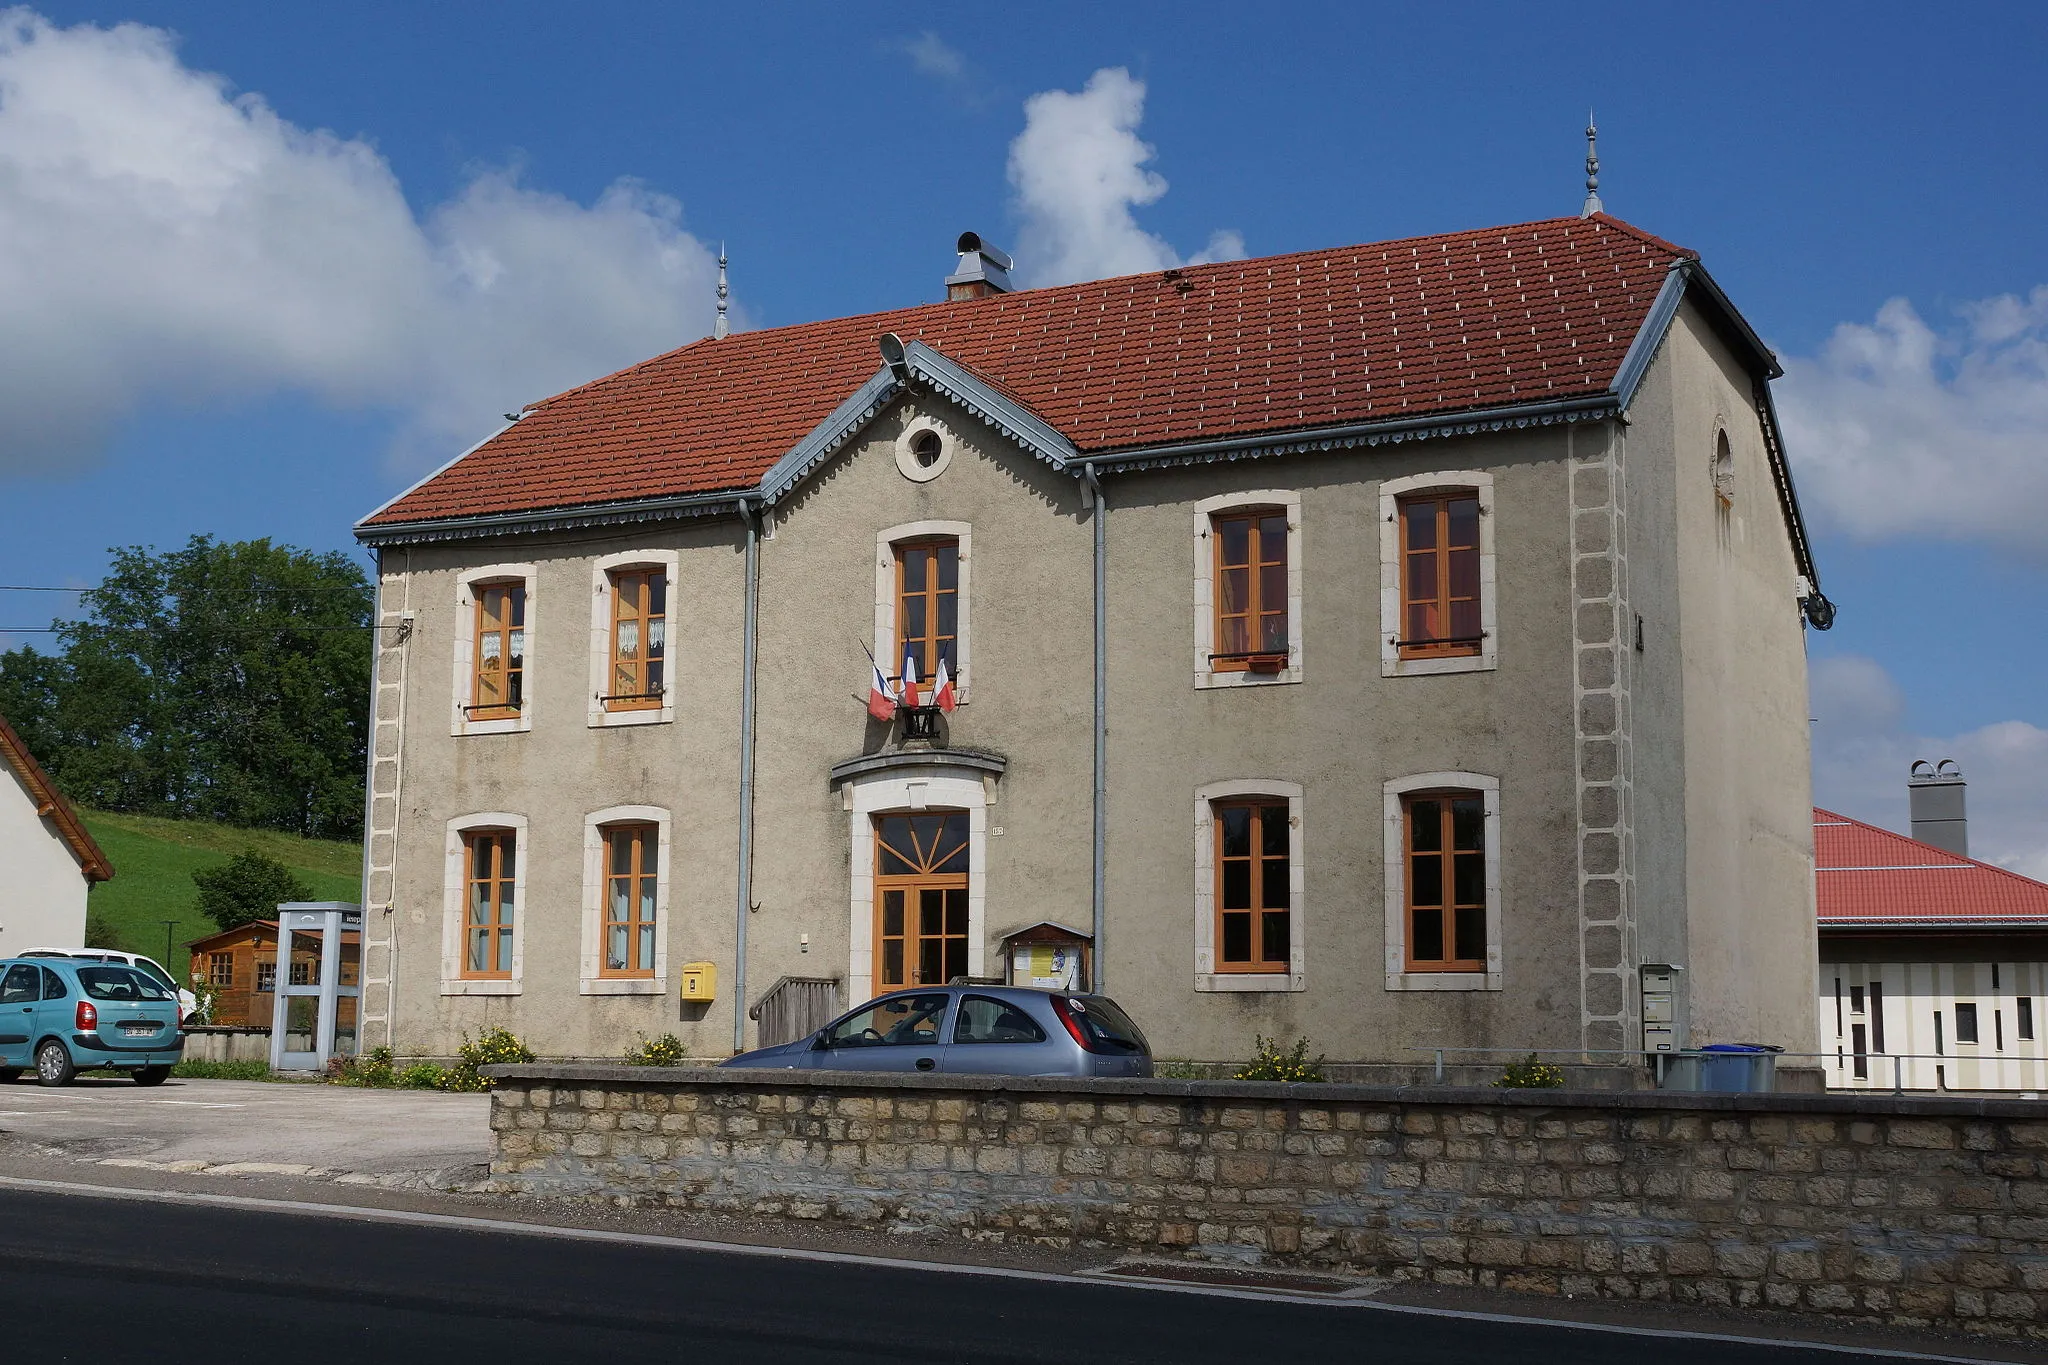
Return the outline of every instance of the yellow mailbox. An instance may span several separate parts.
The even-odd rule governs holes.
[[[714,962],[699,961],[684,964],[681,968],[681,1001],[694,1003],[709,1002],[715,1000],[717,984],[717,970]]]

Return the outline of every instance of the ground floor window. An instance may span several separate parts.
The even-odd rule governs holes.
[[[1217,864],[1217,970],[1221,972],[1288,972],[1291,955],[1291,861],[1289,807],[1285,800],[1218,803],[1215,808]]]
[[[659,857],[658,828],[652,824],[609,825],[603,829],[605,878],[602,973],[607,976],[650,977],[654,975]]]
[[[1406,833],[1407,971],[1485,971],[1487,906],[1483,798],[1479,792],[1445,791],[1407,795],[1403,802]]]
[[[515,924],[516,834],[509,830],[474,830],[465,832],[465,907],[462,975],[475,978],[510,978]]]

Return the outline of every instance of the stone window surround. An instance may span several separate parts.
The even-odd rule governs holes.
[[[935,414],[920,414],[909,420],[894,444],[894,458],[900,473],[907,479],[917,483],[930,482],[944,473],[952,461],[959,440],[949,426]],[[917,435],[926,431],[934,432],[940,440],[939,457],[929,466],[919,464],[913,451],[913,443]]]
[[[463,571],[457,579],[453,641],[453,685],[451,691],[451,736],[530,732],[535,708],[534,669],[537,608],[537,568],[533,562],[492,564]],[[476,631],[475,589],[482,584],[520,581],[524,588],[524,675],[519,716],[477,720],[470,718],[464,708],[473,702]]]
[[[1496,777],[1477,773],[1444,771],[1418,774],[1387,781],[1383,787],[1384,860],[1386,895],[1386,989],[1390,991],[1496,991],[1502,989],[1502,926],[1500,838],[1500,780]],[[1409,971],[1407,965],[1406,846],[1402,797],[1413,792],[1436,791],[1476,791],[1482,796],[1485,825],[1486,968],[1484,972]]]
[[[874,630],[875,656],[885,674],[893,677],[902,662],[896,637],[896,545],[907,541],[951,537],[958,543],[958,571],[955,656],[953,662],[956,703],[963,706],[969,701],[971,686],[971,523],[947,520],[923,520],[885,528],[877,533]],[[920,677],[920,688],[928,688],[932,680]]]
[[[1304,790],[1300,784],[1272,779],[1232,779],[1199,786],[1194,795],[1195,955],[1194,989],[1201,992],[1296,992],[1305,990],[1305,865],[1303,856]],[[1250,797],[1285,799],[1289,808],[1290,939],[1288,973],[1219,972],[1215,969],[1216,895],[1215,802]]]
[[[1294,490],[1255,490],[1211,496],[1195,504],[1194,544],[1194,621],[1193,680],[1196,689],[1277,685],[1303,682],[1303,629],[1304,581],[1301,494]],[[1274,674],[1255,674],[1248,671],[1215,671],[1209,657],[1215,650],[1215,552],[1213,546],[1213,518],[1218,514],[1263,507],[1284,508],[1288,527],[1288,665]]]
[[[1380,649],[1382,677],[1394,677],[1496,670],[1498,663],[1498,638],[1494,514],[1495,506],[1493,474],[1480,469],[1430,472],[1383,481],[1379,486],[1381,613]],[[1427,658],[1401,658],[1397,643],[1403,632],[1400,500],[1409,495],[1461,491],[1475,492],[1479,502],[1480,624],[1483,637],[1478,654]]]
[[[670,811],[661,807],[642,805],[621,805],[590,813],[585,818],[583,873],[582,945],[580,995],[662,996],[666,994],[671,899],[672,839]],[[656,933],[654,975],[650,978],[607,976],[603,972],[604,903],[607,883],[603,828],[623,824],[651,824],[657,828],[657,858],[655,916]]]
[[[592,565],[592,604],[589,655],[590,684],[587,725],[592,728],[673,723],[675,716],[676,677],[673,653],[666,655],[665,688],[660,708],[609,711],[599,699],[609,691],[611,660],[613,600],[613,573],[628,568],[663,568],[666,582],[667,620],[672,624],[676,617],[679,568],[679,552],[670,548],[618,552],[600,557]]]
[[[523,988],[523,937],[529,913],[527,873],[531,859],[527,817],[505,812],[481,812],[451,818],[446,824],[444,868],[444,930],[440,993],[445,996],[519,995]],[[514,834],[515,857],[513,943],[510,978],[475,979],[462,976],[466,865],[463,834],[480,829],[511,829]]]
[[[969,820],[969,911],[967,976],[984,975],[987,872],[987,807],[992,804],[991,779],[946,770],[942,762],[930,767],[906,770],[899,768],[847,779],[841,804],[849,813],[850,877],[848,989],[863,1000],[873,993],[875,893],[875,840],[872,817],[879,813],[924,810],[965,810]]]

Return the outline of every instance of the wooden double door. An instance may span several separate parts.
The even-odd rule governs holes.
[[[874,817],[875,871],[874,988],[877,994],[910,986],[941,985],[968,972],[970,827],[967,811],[931,811],[882,814]]]

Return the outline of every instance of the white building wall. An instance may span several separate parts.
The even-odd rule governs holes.
[[[2048,962],[1962,962],[1822,963],[1819,975],[1820,1043],[1829,1089],[1889,1091],[1901,1083],[1906,1090],[2048,1092],[2048,1052],[2043,1040],[2048,1030]],[[1958,1007],[1976,1011],[1976,1042],[1962,1040]]]
[[[0,958],[35,947],[78,947],[83,945],[88,885],[71,850],[53,824],[39,814],[34,797],[6,761],[0,759]]]

